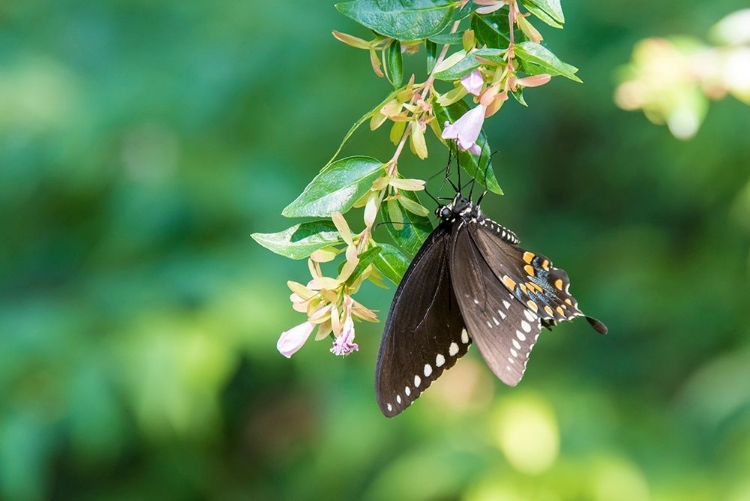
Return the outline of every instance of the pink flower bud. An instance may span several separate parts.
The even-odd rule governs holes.
[[[282,333],[277,343],[277,350],[284,356],[289,358],[303,346],[312,332],[315,326],[312,322],[305,322]]]
[[[476,96],[480,95],[484,81],[482,74],[479,70],[475,70],[470,73],[466,75],[461,79],[461,83],[467,92]]]

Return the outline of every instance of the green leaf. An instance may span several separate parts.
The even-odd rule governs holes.
[[[509,21],[507,15],[492,15],[473,15],[471,21],[471,26],[474,31],[477,42],[480,47],[485,45],[489,48],[499,48],[509,45]]]
[[[409,260],[405,257],[399,249],[389,244],[379,244],[381,248],[381,252],[376,257],[373,263],[376,269],[395,284],[399,284],[409,264]]]
[[[427,57],[427,74],[431,74],[437,60],[439,48],[437,44],[429,40],[425,40],[425,45]]]
[[[311,182],[305,189],[302,194],[282,211],[282,215],[286,217],[305,217],[328,216],[335,212],[345,213],[371,188],[373,181],[383,174],[384,164],[375,158],[363,156],[353,156],[336,161],[323,169]]]
[[[554,22],[559,25],[554,27],[562,27],[561,25],[565,23],[564,15],[561,7],[560,0],[524,0],[524,3],[527,9],[542,20],[546,22],[542,17],[538,16],[534,10],[532,10],[532,6],[539,11],[541,11],[549,17]]]
[[[359,261],[352,274],[347,280],[347,284],[353,284],[361,275],[370,264],[371,265],[383,248],[378,246],[374,246],[358,255]]]
[[[476,59],[472,53],[469,53],[457,63],[450,67],[444,70],[439,72],[434,75],[435,79],[443,81],[454,81],[461,78],[480,66],[480,64]]]
[[[502,196],[503,193],[496,179],[491,162],[491,152],[484,132],[482,129],[476,143],[481,147],[481,154],[476,156],[467,151],[458,151],[458,161],[461,167],[473,178],[476,176],[477,182],[485,186],[491,191]],[[433,100],[433,105],[439,124],[443,125],[446,121],[453,123],[466,113],[469,109],[468,104],[462,100],[454,103],[447,107],[443,107]]]
[[[478,58],[494,62],[500,64],[507,64],[503,56],[507,53],[507,49],[496,49],[484,48],[474,50],[472,54],[477,58]]]
[[[277,254],[293,259],[303,259],[308,257],[315,251],[324,247],[341,243],[341,238],[333,223],[329,220],[319,220],[298,224],[279,233],[255,233],[250,236],[259,244]]]
[[[463,41],[463,36],[464,32],[458,32],[456,33],[451,33],[441,34],[429,37],[428,36],[428,40],[433,42],[441,46],[448,45],[461,45]]]
[[[386,50],[384,61],[387,77],[395,89],[397,89],[403,84],[403,62],[400,42],[398,40],[394,40]]]
[[[391,220],[387,208],[387,204],[382,204],[380,208],[380,216],[388,232],[396,244],[411,254],[415,254],[432,231],[432,225],[427,217],[418,216],[404,209],[400,204],[396,204],[397,211],[400,211],[403,224],[398,230],[394,225],[389,223]],[[414,192],[410,192],[404,191],[401,196],[406,197],[415,202],[419,203],[419,199]]]
[[[398,90],[394,90],[380,103],[354,123],[350,128],[332,157],[323,168],[324,170],[331,165],[334,161],[350,138],[359,127],[368,120],[389,101],[397,95]]]
[[[456,14],[455,2],[448,0],[355,0],[334,5],[342,14],[382,35],[402,41],[411,41],[420,40],[438,34],[445,29],[454,18]]]
[[[539,19],[551,27],[560,29],[564,26],[558,22],[545,11],[534,3],[530,1],[526,2],[521,2],[523,6],[531,13]]]
[[[516,91],[511,91],[511,93],[516,100],[522,105],[524,106],[528,106],[523,96],[523,90],[520,86]]]
[[[521,70],[531,75],[544,73],[548,73],[552,75],[559,75],[580,83],[583,82],[574,74],[579,70],[573,66],[563,62],[545,47],[540,44],[528,41],[515,45],[515,55],[522,61]]]

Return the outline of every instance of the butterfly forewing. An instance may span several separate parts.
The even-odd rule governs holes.
[[[465,329],[460,310],[453,293],[449,264],[451,236],[450,225],[445,223],[437,227],[423,245],[407,270],[395,294],[385,327],[379,351],[376,372],[376,394],[379,406],[384,415],[391,417],[397,415],[409,405],[437,378],[467,352],[470,341]]]
[[[514,387],[522,378],[530,352],[538,337],[541,328],[539,316],[528,309],[507,290],[490,267],[483,254],[475,242],[469,229],[476,222],[460,222],[454,232],[452,246],[451,269],[454,291],[459,303],[469,334],[476,344],[484,359],[496,375],[505,383]]]

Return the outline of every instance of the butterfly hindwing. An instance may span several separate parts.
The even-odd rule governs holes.
[[[411,263],[396,291],[389,313],[379,351],[376,372],[376,395],[380,409],[386,417],[396,416],[413,402],[437,378],[467,352],[470,340],[466,332],[459,307],[453,294],[449,263],[451,235],[451,226],[446,223],[440,225],[432,232]]]
[[[453,281],[454,292],[457,298],[470,336],[476,344],[485,361],[496,375],[505,383],[514,387],[522,378],[530,352],[538,337],[541,328],[539,316],[528,309],[510,293],[497,277],[489,265],[473,238],[469,227],[477,223],[460,222],[454,230],[451,261],[451,274]]]
[[[569,279],[565,271],[554,267],[548,258],[525,250],[502,236],[503,227],[485,217],[471,229],[472,235],[496,276],[513,295],[526,306],[543,318],[558,321],[570,320],[583,314],[578,310],[576,300],[568,293]]]

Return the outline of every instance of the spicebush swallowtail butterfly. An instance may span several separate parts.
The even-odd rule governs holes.
[[[538,338],[542,327],[551,328],[557,323],[585,315],[578,309],[578,303],[569,292],[569,279],[566,271],[554,267],[547,257],[520,248],[516,234],[484,216],[478,206],[458,191],[452,202],[435,209],[440,222],[420,248],[398,286],[388,315],[379,351],[376,372],[376,395],[380,409],[386,417],[392,417],[400,413],[461,357],[466,354],[470,343],[475,342],[482,356],[495,375],[506,385],[515,386],[523,376],[530,352]],[[596,331],[604,335],[608,330],[601,321],[585,316]]]

